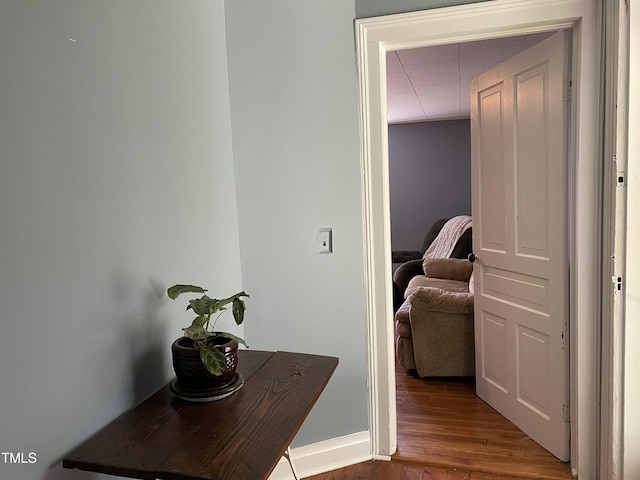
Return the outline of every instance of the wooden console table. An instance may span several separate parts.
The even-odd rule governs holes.
[[[287,450],[295,435],[323,390],[338,364],[338,358],[296,353],[241,350],[238,370],[244,377],[245,383],[241,389],[224,399],[208,403],[191,403],[175,397],[168,384],[137,406],[117,418],[69,454],[63,461],[63,467],[141,479],[184,480],[250,480],[267,479]]]

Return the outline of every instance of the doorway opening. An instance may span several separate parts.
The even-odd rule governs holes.
[[[598,344],[596,315],[599,301],[598,281],[600,269],[597,251],[597,224],[601,209],[598,201],[597,186],[600,181],[597,170],[598,106],[596,102],[599,90],[596,56],[597,47],[596,34],[597,14],[594,1],[549,1],[542,10],[535,1],[514,2],[495,0],[490,2],[356,21],[360,73],[363,191],[363,207],[369,343],[370,426],[372,457],[388,458],[397,447],[394,352],[393,347],[392,305],[388,189],[388,170],[385,95],[385,52],[392,50],[575,28],[574,69],[576,80],[573,99],[580,107],[575,119],[576,135],[573,141],[579,175],[573,177],[575,213],[572,243],[574,249],[571,296],[575,308],[570,327],[572,332],[580,332],[571,343],[572,365],[581,365],[571,374],[572,398],[572,465],[576,473],[590,477],[596,468],[598,419],[597,398],[598,359],[593,353],[593,345]]]
[[[425,116],[442,121],[389,125],[389,156],[392,244],[396,244],[403,233],[401,221],[414,222],[430,208],[435,211],[436,217],[417,223],[424,228],[439,218],[471,213],[471,171],[471,156],[469,124],[455,120],[460,114],[469,113],[469,79],[502,64],[501,71],[515,64],[513,56],[551,36],[553,32],[527,36],[509,37],[466,44],[446,45],[387,53],[387,65],[397,57],[402,68],[387,68],[387,93],[389,120],[394,121],[404,114],[416,115],[407,102],[409,83],[418,97]],[[515,426],[476,398],[472,382],[447,379],[418,379],[399,368],[397,372],[398,452],[394,458],[416,461],[421,458],[427,462],[504,474],[534,474],[536,469],[546,478],[570,478],[569,467],[556,459]],[[562,441],[560,436],[544,434],[551,450],[567,458],[568,438]],[[533,50],[519,57],[518,63],[534,55],[533,63],[525,62],[520,68],[525,68],[527,81],[531,82],[531,68],[539,69],[540,53],[532,54]],[[553,156],[555,165],[564,158],[568,161],[566,148],[559,143]],[[558,409],[551,423],[554,427],[564,429],[563,412]],[[537,52],[565,51],[555,46],[566,34],[553,39],[554,48],[540,45]],[[545,169],[538,159],[546,157],[541,151],[532,158],[536,170]],[[563,294],[561,288],[549,293],[562,296],[561,304],[568,305],[567,292]],[[569,80],[559,76],[556,69],[556,84],[569,85]],[[544,199],[528,199],[544,211]],[[550,104],[558,116],[565,109],[554,106],[562,101]],[[404,169],[406,183],[402,182],[402,163],[409,163],[411,167]],[[480,347],[479,324],[476,320],[476,345]],[[546,106],[544,93],[535,104]],[[427,94],[434,91],[441,93],[435,98],[428,98]],[[569,198],[563,183],[560,189],[564,198]],[[502,189],[502,179],[491,191]],[[521,130],[522,142],[530,137]],[[398,212],[404,216],[397,221],[393,216]],[[544,425],[547,430],[549,421],[540,419]],[[436,399],[447,399],[436,406]],[[464,459],[460,459],[460,450],[465,451]],[[540,245],[548,244],[545,236]],[[541,392],[540,401],[548,396]],[[527,222],[525,214],[519,222]],[[453,135],[444,135],[448,128]],[[537,213],[536,221],[544,220]],[[564,233],[565,226],[556,230]],[[568,237],[561,235],[567,245]],[[534,125],[527,122],[528,130]],[[523,106],[520,115],[525,115]],[[526,183],[533,179],[527,176]]]

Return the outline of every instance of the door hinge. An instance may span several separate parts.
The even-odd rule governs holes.
[[[566,93],[565,98],[567,102],[571,102],[572,100],[572,81],[569,81]]]
[[[562,406],[563,416],[563,421],[566,422],[570,422],[571,420],[571,418],[570,405],[564,405]]]
[[[614,285],[614,293],[620,292],[622,290],[623,284],[623,277],[619,276],[613,276],[612,278],[612,282]]]

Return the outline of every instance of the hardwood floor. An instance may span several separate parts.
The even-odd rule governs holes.
[[[309,480],[476,480],[506,480],[529,479],[564,480],[572,478],[569,465],[559,461],[475,395],[475,385],[472,379],[422,379],[399,367],[396,371],[397,387],[398,449],[391,462],[371,461],[309,478]]]
[[[381,461],[369,461],[312,477],[308,476],[306,480],[521,480],[522,477],[468,471],[460,469],[409,463],[392,460],[391,462]]]

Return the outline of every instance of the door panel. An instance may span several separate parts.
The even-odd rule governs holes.
[[[547,162],[542,160],[548,160],[547,153],[549,146],[545,141],[547,124],[546,118],[547,110],[543,102],[537,100],[544,97],[547,84],[549,63],[546,63],[517,76],[516,122],[518,129],[516,137],[517,159],[515,175],[516,181],[517,237],[515,254],[537,256],[548,260],[548,235],[546,214],[549,210],[547,181],[549,170]]]
[[[480,334],[482,349],[485,353],[481,366],[482,372],[482,378],[504,393],[508,395],[508,380],[510,376],[508,370],[508,362],[507,321],[505,318],[483,310],[482,314]]]
[[[566,416],[569,402],[568,363],[568,238],[567,218],[568,192],[567,119],[568,105],[565,94],[569,84],[569,32],[560,32],[475,79],[471,87],[472,174],[475,265],[476,382],[478,395],[561,460],[569,461],[569,420]]]
[[[506,198],[504,181],[496,182],[495,178],[501,178],[505,172],[502,148],[504,144],[501,126],[502,100],[502,84],[489,89],[479,95],[481,118],[482,124],[487,126],[481,130],[482,139],[479,146],[482,150],[482,158],[486,159],[479,167],[479,179],[481,191],[485,192],[482,204],[478,205],[486,224],[481,226],[479,233],[481,235],[484,248],[504,252],[506,248],[506,236],[505,213]]]

